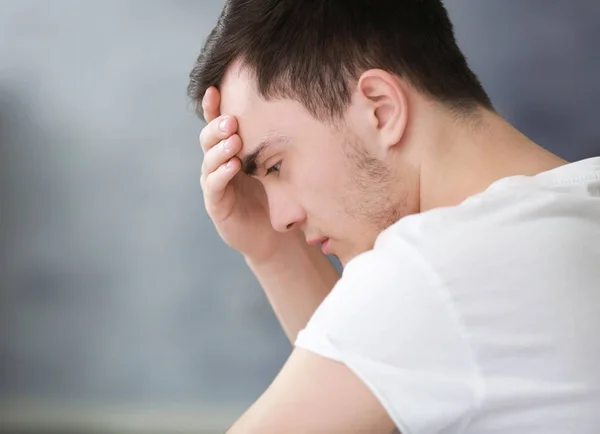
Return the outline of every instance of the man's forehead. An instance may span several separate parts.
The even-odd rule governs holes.
[[[220,88],[221,96],[221,114],[226,115],[231,115],[236,117],[238,124],[238,134],[242,140],[242,148],[237,155],[242,160],[242,170],[249,175],[255,175],[261,157],[278,136],[273,129],[274,123],[274,112],[268,108],[270,104],[259,96],[253,78],[246,69],[234,66],[229,68],[223,80]]]
[[[289,132],[295,118],[290,111],[289,104],[281,100],[267,101],[258,94],[254,77],[245,69],[233,64],[226,74],[220,87],[221,97],[221,104],[220,109],[222,114],[236,116],[238,123],[238,133],[242,139],[244,151],[253,149],[258,143],[268,137],[284,135],[284,131]]]
[[[220,104],[221,113],[231,115],[238,117],[246,116],[254,109],[256,109],[261,100],[257,91],[256,83],[254,78],[250,73],[247,68],[242,67],[239,63],[234,63],[228,69],[224,76],[220,86],[221,100],[221,106]]]
[[[251,72],[247,68],[241,67],[238,63],[231,66],[226,73],[220,86],[221,98],[221,104],[220,108],[223,115],[231,115],[236,117],[238,122],[238,133],[242,140],[242,154],[252,152],[260,143],[266,139],[274,137],[287,137],[291,139],[302,133],[303,130],[312,129],[314,120],[299,103],[290,99],[280,99],[266,100],[259,95],[256,84],[256,80]]]

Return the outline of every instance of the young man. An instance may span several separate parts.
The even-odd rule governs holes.
[[[232,433],[466,433],[596,433],[600,424],[600,338],[600,157],[569,164],[528,139],[499,116],[456,45],[448,16],[440,0],[229,0],[191,73],[189,93],[209,123],[199,136],[204,155],[201,180],[207,210],[223,240],[242,253],[256,275],[295,349],[273,384],[228,432]],[[341,279],[323,253],[336,255],[345,267]]]

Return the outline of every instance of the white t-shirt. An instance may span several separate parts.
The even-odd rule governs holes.
[[[299,335],[295,345],[343,363],[366,384],[382,404],[402,434],[595,434],[600,433],[600,157],[575,162],[535,176],[517,176],[501,179],[482,192],[453,207],[440,208],[404,218],[381,233],[372,249],[348,262],[342,277]]]

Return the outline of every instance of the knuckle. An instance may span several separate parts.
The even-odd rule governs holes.
[[[200,134],[200,143],[204,151],[206,152],[214,145],[216,141],[213,133],[212,135],[211,132],[210,124],[203,128],[203,129]]]
[[[207,131],[208,126],[205,126],[201,131],[199,137],[199,141],[202,148],[206,151],[206,145],[207,137],[206,139]]]
[[[207,195],[207,199],[210,199],[210,194],[215,191],[215,190],[217,186],[218,180],[215,175],[217,174],[213,173],[205,179],[204,184],[204,191],[205,191]]]
[[[206,152],[202,160],[201,167],[201,172],[203,176],[206,172],[208,161],[210,157],[208,154],[208,152]]]
[[[220,158],[218,146],[214,146],[207,150],[204,156],[202,164],[202,171],[207,175],[215,170]]]

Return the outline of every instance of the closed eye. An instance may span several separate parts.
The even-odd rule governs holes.
[[[268,175],[274,172],[279,172],[280,170],[281,162],[279,162],[268,168],[266,174]]]

